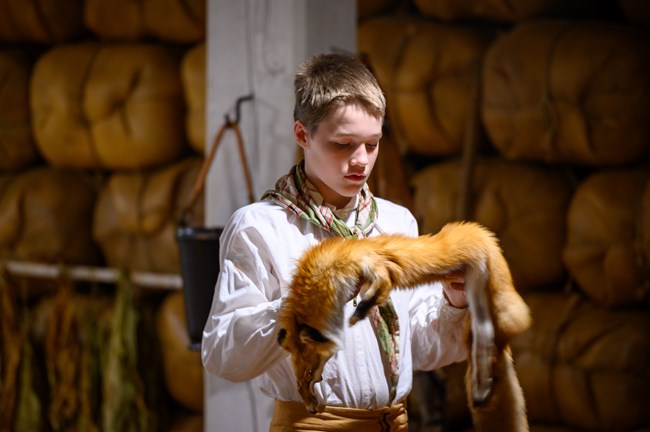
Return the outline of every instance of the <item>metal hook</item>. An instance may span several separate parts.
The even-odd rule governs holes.
[[[252,93],[247,95],[239,97],[236,101],[235,108],[235,119],[233,122],[230,118],[230,116],[227,112],[225,115],[225,123],[228,125],[238,124],[240,119],[240,108],[241,104],[245,101],[251,100],[253,99],[253,95]]]

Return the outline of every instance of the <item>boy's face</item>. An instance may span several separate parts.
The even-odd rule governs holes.
[[[294,128],[294,135],[298,144],[304,149],[306,175],[315,186],[326,202],[339,208],[344,207],[361,189],[366,182],[374,166],[378,153],[378,147],[382,132],[382,119],[367,112],[360,104],[348,104],[338,108],[318,126],[311,135],[302,122],[296,121]]]

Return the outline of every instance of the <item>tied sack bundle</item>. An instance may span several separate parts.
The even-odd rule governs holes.
[[[189,198],[191,189],[200,169],[202,161],[200,157],[192,157],[153,171],[143,172],[113,173],[101,190],[95,209],[93,235],[103,251],[109,266],[132,271],[175,273],[180,271],[178,248],[175,238],[175,233],[180,213]],[[200,196],[191,218],[197,221],[203,221],[203,202]]]
[[[0,4],[0,42],[54,44],[81,35],[84,31],[82,12],[84,7],[84,0],[40,0],[36,1],[2,0]]]
[[[532,327],[526,332],[514,339],[511,344],[520,382],[526,396],[528,416],[531,422],[557,423],[571,425],[574,429],[596,431],[637,431],[650,424],[650,411],[647,404],[650,399],[650,373],[647,368],[650,363],[650,314],[644,309],[609,310],[586,300],[578,294],[538,293],[524,295],[532,314]]]
[[[200,351],[188,349],[190,342],[187,330],[186,311],[183,293],[175,292],[166,296],[156,313],[156,322],[157,334],[161,344],[162,360],[166,387],[169,393],[178,403],[191,410],[197,412],[203,412],[203,368]]]
[[[92,239],[91,230],[92,213],[98,189],[85,173],[47,167],[30,170],[15,176],[8,182],[0,182],[0,254],[4,258],[51,263],[82,264],[97,264],[100,260],[99,250]]]
[[[444,21],[464,20],[469,19],[496,22],[517,22],[541,17],[554,16],[567,16],[586,9],[587,0],[574,0],[570,2],[562,0],[458,0],[451,1],[445,0],[414,0],[415,5],[423,15],[440,19]]]
[[[31,86],[31,98],[33,129],[39,151],[51,165],[90,169],[107,169],[112,170],[142,168],[165,164],[177,159],[184,149],[183,98],[177,59],[165,48],[158,45],[81,43],[54,47],[39,58],[34,68]]]
[[[88,28],[102,39],[113,40],[133,41],[150,38],[181,44],[199,42],[205,38],[206,22],[206,8],[207,2],[203,0],[150,0],[144,1],[122,0],[86,0],[84,7],[84,22]]]
[[[407,173],[404,164],[395,162],[401,160],[401,155],[397,145],[390,136],[384,135],[381,139],[381,151],[378,156],[373,170],[369,178],[367,183],[374,195],[397,203],[412,210],[413,206],[412,201],[412,194]]]
[[[650,3],[646,0],[618,0],[619,6],[624,16],[632,23],[650,28]]]
[[[479,162],[474,168],[473,181],[469,188],[471,200],[468,216],[455,214],[461,191],[461,165],[457,160],[429,166],[414,176],[414,207],[420,223],[420,232],[437,233],[445,223],[461,219],[469,219],[480,223],[495,233],[499,239],[506,259],[510,267],[515,285],[520,292],[555,283],[565,277],[565,271],[561,256],[565,240],[565,219],[573,188],[570,179],[561,172],[554,169],[494,159]]]
[[[359,20],[367,19],[373,16],[382,14],[389,13],[393,10],[400,5],[400,0],[357,0],[357,16]]]
[[[185,121],[189,145],[200,154],[204,154],[205,150],[205,112],[206,106],[205,102],[206,90],[206,47],[205,43],[200,43],[189,50],[185,55],[181,63],[181,78],[187,111]]]
[[[649,156],[650,150],[650,37],[637,29],[601,23],[558,22],[525,23],[499,38],[488,50],[484,63],[482,117],[485,128],[492,143],[505,158],[513,160],[535,160],[553,163],[565,163],[600,167],[632,163]]]
[[[387,113],[392,135],[402,150],[428,156],[440,156],[460,153],[464,140],[464,136],[474,113],[473,107],[475,103],[473,89],[477,87],[481,57],[492,36],[488,31],[472,28],[454,27],[412,18],[377,18],[365,22],[358,28],[358,51],[366,56],[373,71],[386,94],[388,106]]]
[[[605,170],[592,174],[580,183],[570,205],[567,220],[567,240],[563,258],[569,272],[584,293],[597,303],[608,307],[642,305],[650,303],[650,169]]]
[[[31,131],[29,100],[29,85],[31,69],[31,62],[27,57],[16,51],[2,50],[0,54],[0,74],[2,81],[0,95],[0,171],[15,170],[29,166],[37,160],[38,154]]]

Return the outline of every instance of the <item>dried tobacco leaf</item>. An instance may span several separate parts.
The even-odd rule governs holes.
[[[15,293],[15,287],[6,269],[2,268],[0,272],[0,431],[11,430],[14,419],[17,394],[17,380],[21,357],[21,336],[18,309]]]
[[[77,329],[75,313],[77,302],[73,300],[73,282],[68,278],[64,276],[58,281],[58,291],[54,299],[54,308],[49,322],[47,335],[45,343],[46,365],[50,394],[50,401],[48,409],[48,417],[52,428],[54,432],[68,430],[69,426],[74,424],[79,410],[79,398],[78,387],[80,354],[81,350],[77,335]]]
[[[42,430],[42,403],[38,395],[35,376],[36,370],[33,347],[28,335],[31,318],[31,314],[27,311],[23,316],[21,324],[21,338],[20,345],[22,348],[22,359],[19,372],[19,383],[18,402],[14,426],[16,431],[38,431]]]
[[[150,414],[146,406],[142,381],[137,369],[137,328],[139,316],[135,306],[134,291],[131,283],[124,274],[118,281],[116,292],[116,301],[108,346],[103,387],[102,422],[103,430],[108,432],[117,431],[146,431],[150,429]]]

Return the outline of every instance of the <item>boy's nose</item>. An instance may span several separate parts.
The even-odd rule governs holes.
[[[365,145],[360,145],[353,154],[351,160],[351,165],[357,165],[364,166],[368,164],[368,154]]]

